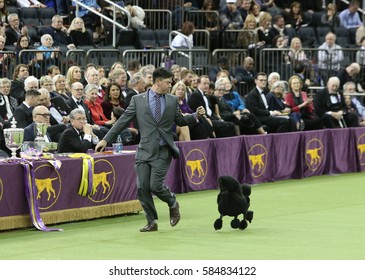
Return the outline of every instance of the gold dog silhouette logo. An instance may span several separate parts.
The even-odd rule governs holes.
[[[92,195],[88,195],[90,200],[97,203],[105,201],[111,194],[114,189],[115,183],[115,171],[113,165],[108,161],[104,159],[99,159],[94,162],[93,186],[96,192]]]
[[[263,175],[266,169],[268,156],[268,152],[264,145],[258,144],[256,144],[252,146],[248,152],[248,158],[250,166],[251,174],[254,178],[257,178]]]
[[[324,153],[324,148],[323,144],[319,139],[315,138],[313,138],[307,143],[305,153],[305,157],[306,163],[309,169],[313,171],[317,170],[323,161]]]
[[[205,179],[208,171],[208,167],[206,158],[204,154],[201,150],[197,149],[194,149],[189,152],[185,158],[186,164],[185,168],[186,174],[187,177],[192,184],[197,185],[201,184]]]
[[[359,157],[360,165],[363,166],[365,165],[365,134],[362,134],[358,139],[357,144],[357,148]]]
[[[37,194],[36,198],[39,203],[39,208],[43,210],[51,208],[57,201],[61,192],[62,184],[61,177],[57,170],[53,167],[47,164],[43,164],[45,165],[41,165],[34,170],[35,178],[35,182],[37,190]]]

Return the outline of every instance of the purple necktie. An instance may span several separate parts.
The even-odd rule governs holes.
[[[155,115],[154,113],[155,121],[158,122],[159,122],[161,118],[161,95],[157,94],[155,96],[156,100],[155,105]]]

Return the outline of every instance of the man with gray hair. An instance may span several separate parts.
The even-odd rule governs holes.
[[[139,73],[135,73],[131,78],[129,82],[129,87],[127,90],[127,95],[125,99],[125,106],[128,107],[133,96],[138,94],[143,93],[146,91],[146,85],[144,77]]]
[[[61,51],[65,53],[68,49],[75,49],[76,47],[73,43],[72,38],[68,35],[67,30],[67,29],[63,24],[63,19],[60,15],[56,15],[52,17],[52,21],[51,26],[50,26],[46,28],[41,31],[42,35],[47,34],[51,35],[53,39],[54,43],[55,46],[59,46],[61,49]]]
[[[18,40],[21,35],[23,35],[27,36],[29,41],[30,41],[30,39],[28,35],[28,30],[27,26],[20,27],[20,23],[18,14],[16,13],[10,13],[7,18],[9,25],[6,29],[5,33],[6,37],[6,43],[7,45],[11,45],[13,46]],[[30,46],[31,42],[29,42]]]
[[[92,131],[92,125],[88,124],[86,118],[84,109],[75,108],[77,109],[72,110],[69,116],[71,125],[62,133],[60,139],[59,138],[58,151],[60,153],[86,153],[88,149],[92,148],[93,143],[96,139]]]
[[[329,78],[326,88],[318,92],[315,96],[314,101],[314,105],[315,111],[320,118],[321,118],[323,123],[326,128],[358,127],[359,123],[357,115],[351,112],[347,111],[345,103],[343,94],[339,91],[340,81],[338,77],[333,76]]]

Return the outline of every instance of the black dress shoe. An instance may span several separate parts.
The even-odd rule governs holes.
[[[180,219],[179,204],[176,200],[176,204],[175,207],[171,207],[169,208],[170,214],[170,224],[171,226],[175,226],[179,221]]]
[[[140,227],[140,232],[149,232],[156,231],[158,230],[158,226],[157,223],[153,223],[155,222],[151,223],[150,223],[145,226],[141,228]]]

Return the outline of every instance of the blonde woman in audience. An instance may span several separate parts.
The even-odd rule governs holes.
[[[66,80],[64,76],[60,74],[58,75],[57,75],[52,79],[54,86],[53,93],[62,97],[67,101],[69,98],[70,100],[71,94],[67,91],[66,86]]]
[[[256,27],[256,20],[254,16],[249,14],[246,18],[242,29],[238,36],[237,43],[237,47],[240,48],[252,50],[264,46],[265,42],[266,41],[259,41],[259,38]]]
[[[290,52],[289,50],[288,55],[289,57],[291,62],[298,62],[300,61],[306,64],[307,62],[308,64],[308,59],[305,53],[302,48],[302,44],[301,39],[297,37],[293,37],[290,44]]]
[[[70,26],[68,30],[68,32],[73,42],[76,47],[83,46],[92,46],[93,44],[93,40],[89,32],[87,31],[86,30],[83,19],[79,17],[75,17],[72,21]]]
[[[263,13],[260,17],[259,24],[257,30],[258,35],[259,39],[260,42],[264,41],[265,42],[265,46],[269,47],[272,43],[272,39],[270,33],[269,35],[269,31],[271,27],[272,18],[271,14],[267,12],[263,12]]]
[[[71,92],[71,85],[76,82],[80,82],[82,78],[82,75],[81,70],[79,66],[71,66],[68,70],[66,76],[66,88],[68,92]]]

